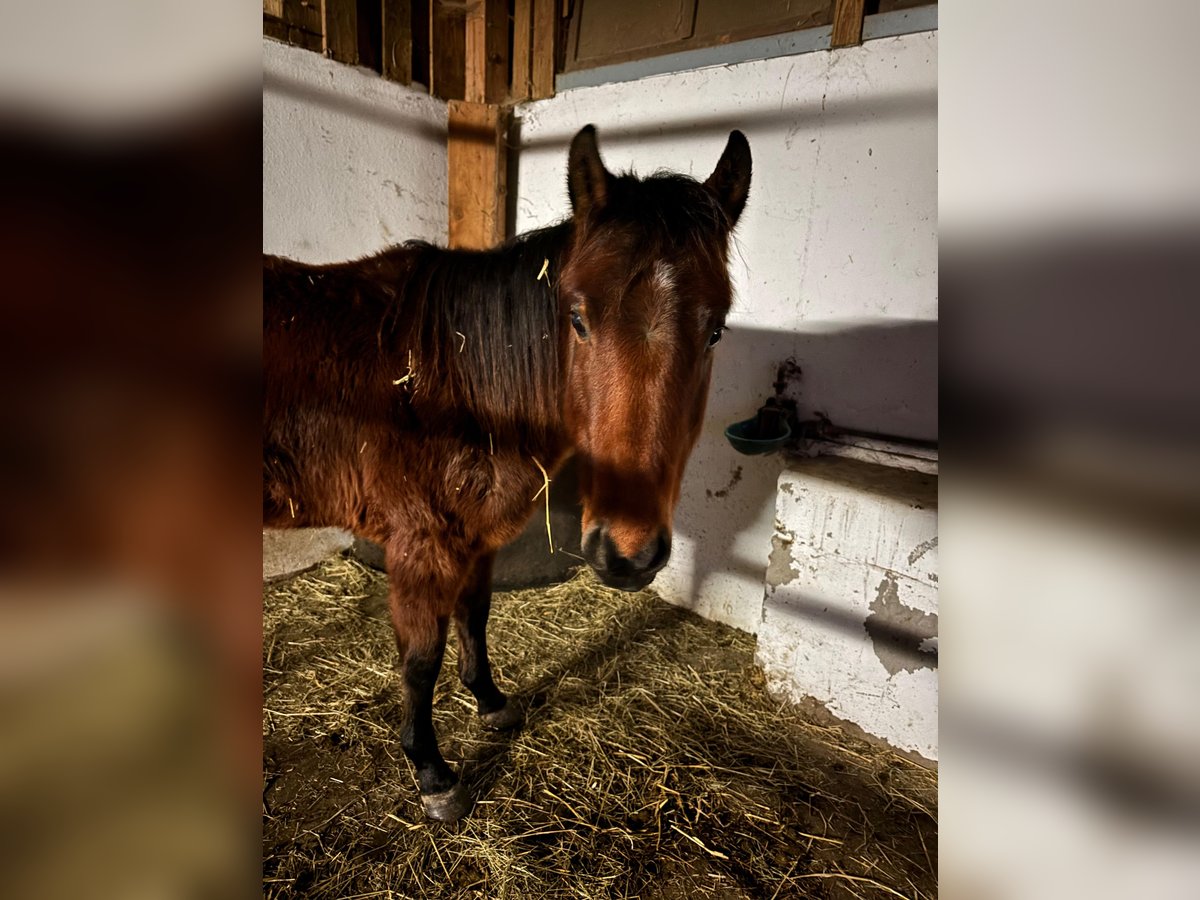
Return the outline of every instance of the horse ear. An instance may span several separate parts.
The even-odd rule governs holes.
[[[752,159],[748,141],[742,132],[735,130],[730,133],[729,139],[715,170],[705,183],[716,195],[729,220],[731,227],[736,225],[747,201],[751,178]]]
[[[607,201],[608,188],[611,177],[601,161],[596,141],[596,128],[592,125],[587,125],[578,132],[571,143],[568,161],[568,192],[573,211],[577,218],[585,218],[589,212],[601,209]]]

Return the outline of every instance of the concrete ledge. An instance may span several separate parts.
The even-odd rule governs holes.
[[[347,532],[332,528],[283,530],[263,529],[263,578],[266,583],[288,577],[312,567],[325,558],[348,549],[353,539]]]
[[[837,717],[901,750],[935,761],[937,753],[937,477],[848,459],[819,458],[791,461],[779,478],[773,546],[767,573],[763,623],[759,631],[756,655],[772,689],[798,702],[815,701]]]

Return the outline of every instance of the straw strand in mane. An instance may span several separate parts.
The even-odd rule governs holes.
[[[559,368],[558,312],[554,284],[560,256],[569,236],[569,225],[561,225],[527,234],[492,251],[450,251],[419,242],[407,243],[400,252],[414,254],[414,270],[407,286],[394,302],[407,308],[392,315],[390,330],[385,330],[384,350],[405,359],[409,349],[420,363],[418,377],[427,387],[435,383],[462,417],[497,439],[535,446],[550,439],[559,425]],[[413,400],[420,409],[420,390]],[[546,273],[538,277],[548,260]]]

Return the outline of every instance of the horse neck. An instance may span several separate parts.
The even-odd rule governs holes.
[[[574,223],[569,219],[556,225],[525,234],[507,246],[513,267],[515,285],[520,285],[533,275],[535,284],[546,288],[534,295],[550,305],[552,326],[547,338],[554,350],[553,394],[545,423],[547,427],[540,433],[542,461],[550,465],[569,450],[570,441],[564,418],[566,398],[566,374],[572,333],[569,318],[565,313],[566,305],[558,290],[558,281],[574,235]],[[515,289],[507,301],[511,303],[529,302],[530,296]]]
[[[556,280],[572,236],[569,222],[525,234],[496,249],[484,253],[447,251],[425,246],[407,294],[417,306],[411,307],[404,339],[395,345],[401,354],[414,347],[421,360],[413,365],[425,380],[427,393],[418,385],[415,402],[431,415],[445,415],[448,409],[458,426],[447,420],[449,427],[465,428],[490,448],[493,441],[515,447],[548,463],[563,455],[566,432],[562,422],[564,365],[569,322],[561,312]]]

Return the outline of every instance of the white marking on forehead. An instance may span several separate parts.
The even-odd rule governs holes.
[[[664,260],[659,260],[654,263],[650,278],[655,301],[649,308],[649,319],[646,325],[646,334],[647,340],[660,335],[659,330],[674,320],[677,314],[679,297],[676,280],[676,269]]]
[[[676,274],[674,268],[668,263],[660,260],[655,263],[652,275],[652,284],[657,295],[662,299],[674,299],[676,291]]]

